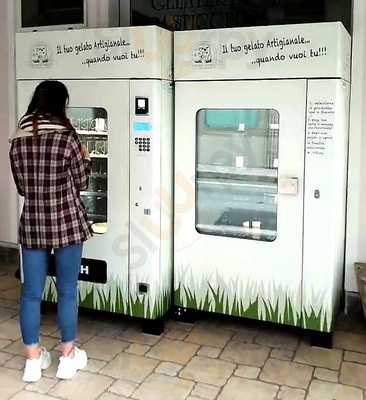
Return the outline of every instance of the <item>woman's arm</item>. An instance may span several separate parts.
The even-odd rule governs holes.
[[[18,193],[20,196],[24,196],[24,189],[23,176],[19,168],[17,161],[17,157],[18,157],[16,153],[18,151],[15,147],[13,142],[12,141],[11,147],[9,153],[11,168],[12,173],[15,184],[17,188]]]
[[[90,165],[91,163],[90,158],[83,158],[87,155],[83,149],[80,141],[76,133],[74,132],[71,139],[71,151],[70,155],[71,159],[71,173],[75,183],[76,187],[80,190],[86,190],[88,187],[90,171],[91,170]]]

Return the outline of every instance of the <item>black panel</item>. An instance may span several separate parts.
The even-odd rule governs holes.
[[[23,28],[36,27],[52,25],[64,25],[83,24],[84,20],[84,0],[22,0],[21,3],[22,8],[21,11],[22,22],[21,24]]]
[[[149,100],[148,98],[140,97],[136,97],[135,100],[135,114],[138,115],[148,115],[149,113]]]
[[[280,24],[307,23],[320,22],[342,21],[350,32],[352,3],[350,0],[133,0],[131,3],[132,25],[150,25],[155,24],[173,30],[203,29]]]
[[[79,281],[81,281],[106,284],[107,280],[107,264],[104,260],[99,260],[83,258],[81,264],[80,272],[79,277]],[[48,275],[55,277],[56,275],[55,259],[54,255],[51,255],[49,263]]]

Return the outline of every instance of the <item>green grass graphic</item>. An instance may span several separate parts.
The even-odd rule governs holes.
[[[329,316],[331,312],[324,306],[325,293],[312,293],[311,300],[307,299],[307,303],[312,305],[310,310],[302,304],[301,293],[301,287],[296,290],[291,290],[274,282],[269,285],[260,282],[252,281],[243,282],[240,278],[229,280],[225,279],[217,272],[198,278],[192,274],[192,268],[189,266],[175,271],[177,283],[174,294],[175,304],[188,308],[235,316],[268,321],[320,331],[330,331],[332,320]]]
[[[106,285],[81,282],[79,285],[79,305],[82,307],[111,312],[125,314],[135,317],[154,319],[161,317],[171,308],[171,294],[169,290],[161,291],[160,295],[153,299],[149,296],[127,296],[127,290],[122,288],[118,280],[114,279],[109,281]],[[56,282],[54,278],[48,278],[45,289],[44,300],[48,302],[57,302],[57,295]]]

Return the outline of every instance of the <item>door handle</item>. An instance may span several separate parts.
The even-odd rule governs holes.
[[[290,195],[294,196],[298,195],[299,187],[298,178],[294,177],[283,177],[278,179],[278,193],[284,195]]]

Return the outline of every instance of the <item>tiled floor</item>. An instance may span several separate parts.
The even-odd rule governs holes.
[[[40,382],[26,385],[20,380],[24,360],[18,325],[18,307],[19,285],[13,277],[13,268],[0,267],[0,399],[27,400],[67,399],[74,400],[82,399],[187,400],[211,399],[226,400],[366,400],[366,325],[361,318],[355,322],[341,317],[335,337],[335,345],[333,350],[310,348],[305,336],[285,327],[269,327],[254,323],[212,319],[202,320],[194,324],[190,324],[168,321],[165,333],[159,337],[142,334],[138,323],[111,318],[107,315],[81,315],[80,320],[79,344],[87,351],[90,358],[88,368],[71,381],[60,381],[55,378],[57,360],[58,332],[54,313],[44,315],[42,329],[42,342],[52,353],[54,361]]]

